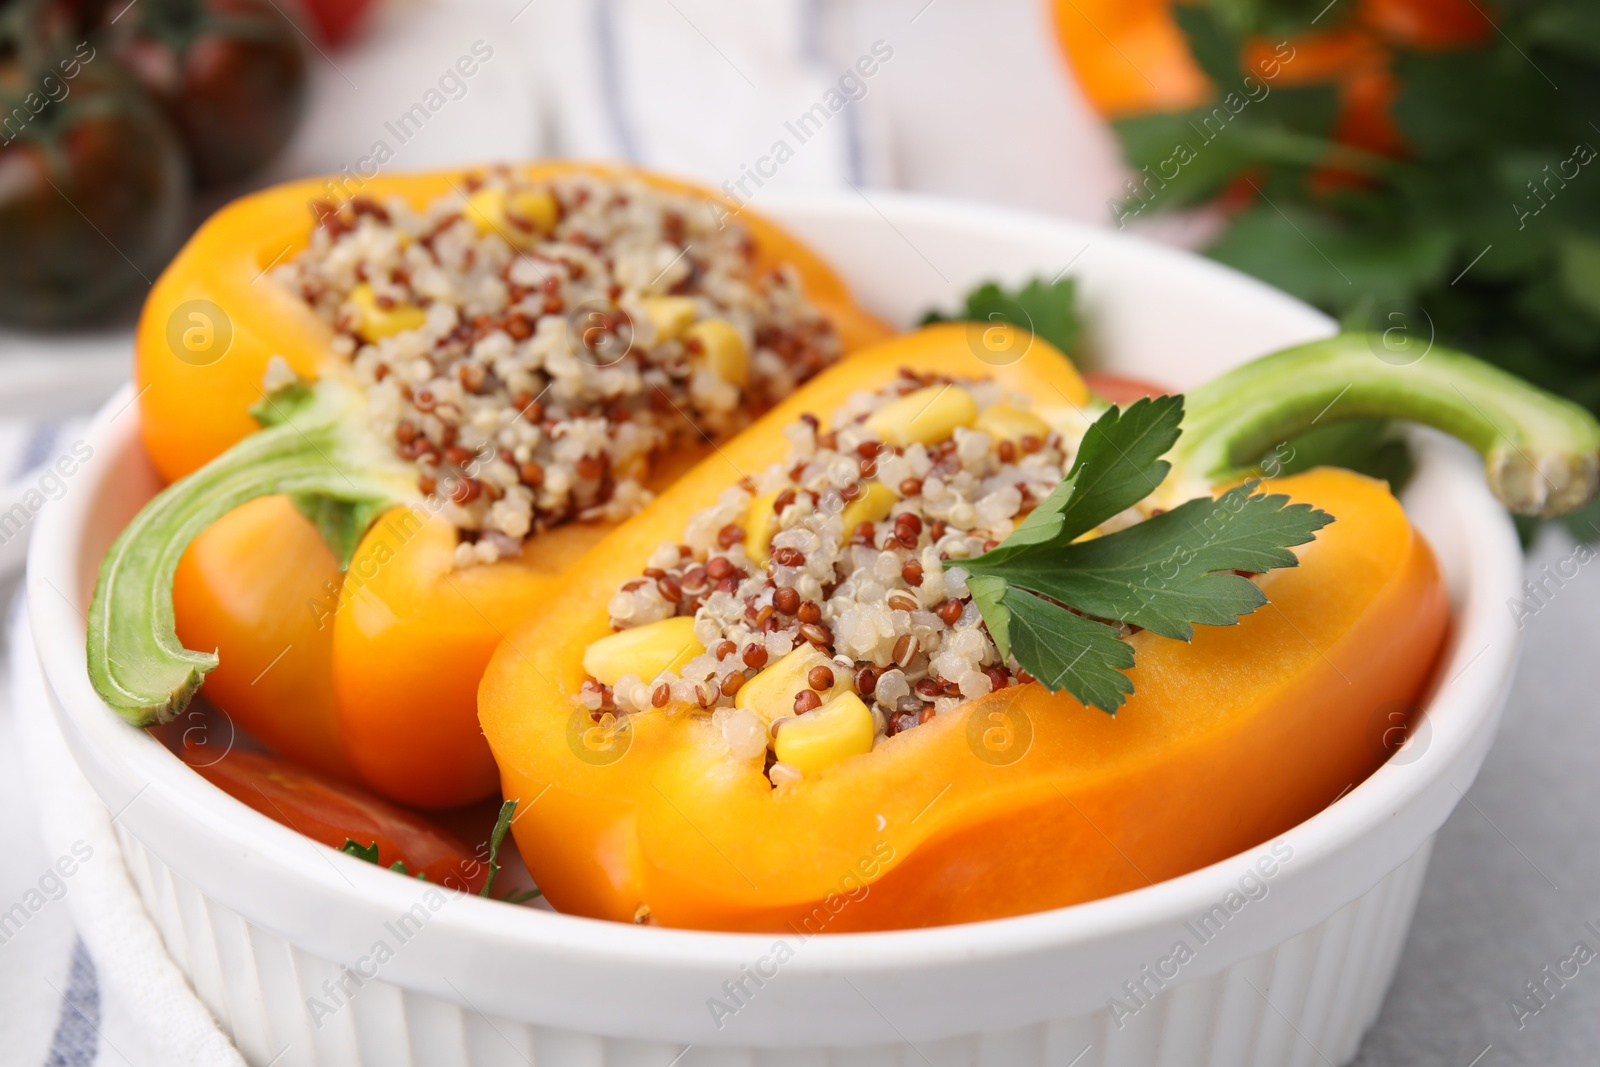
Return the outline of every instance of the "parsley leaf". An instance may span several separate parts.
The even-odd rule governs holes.
[[[379,852],[377,842],[373,841],[369,846],[362,846],[352,839],[347,838],[340,850],[341,851],[375,865],[379,864]]]
[[[1234,487],[1217,498],[1200,497],[1120,531],[1089,540],[1078,538],[1148,496],[1166,477],[1170,465],[1160,458],[1179,439],[1183,397],[1164,396],[1137,401],[1124,412],[1113,406],[1093,424],[1066,479],[1000,545],[979,557],[946,562],[968,572],[967,585],[999,651],[1053,691],[1065,690],[1084,703],[1113,713],[1134,689],[1126,674],[1135,659],[1117,624],[1141,627],[1168,638],[1190,640],[1195,624],[1228,625],[1267,602],[1259,587],[1240,574],[1298,565],[1291,547],[1311,541],[1333,516],[1278,494],[1258,493],[1256,480]]]
[[[1124,412],[1113,406],[1092,425],[1080,444],[1077,457],[1065,480],[1021,522],[1004,543],[978,559],[991,566],[1007,561],[1030,545],[1069,542],[1148,496],[1164,479],[1171,465],[1160,459],[1178,439],[1183,410],[1182,396],[1164,396],[1137,400]]]
[[[504,902],[512,904],[520,904],[542,896],[542,891],[536,887],[525,891],[510,891],[498,899]]]
[[[495,879],[501,869],[501,865],[497,861],[497,856],[514,816],[518,801],[514,800],[506,800],[500,810],[489,840],[489,855],[487,861],[489,869],[489,875],[480,893],[483,897],[491,897],[491,891]]]
[[[1112,535],[1074,544],[1063,542],[1034,546],[1009,560],[1002,573],[1009,584],[1066,603],[1095,618],[1118,620],[1180,641],[1193,638],[1193,623],[1229,626],[1267,601],[1255,583],[1231,571],[1259,572],[1297,564],[1288,547],[1308,542],[1332,517],[1305,504],[1288,504],[1287,496],[1256,494],[1257,481],[1235,486],[1217,499],[1199,498]],[[974,573],[996,574],[994,569],[980,560],[972,562]]]
[[[1173,8],[1173,17],[1187,38],[1191,53],[1206,75],[1215,82],[1231,86],[1240,82],[1243,76],[1239,62],[1240,51],[1228,31],[1226,12],[1218,13],[1186,5]]]
[[[1017,291],[1007,291],[996,282],[987,282],[968,293],[962,310],[949,315],[934,308],[925,313],[919,325],[956,321],[1005,322],[1027,329],[1065,353],[1072,352],[1081,330],[1075,303],[1075,284],[1073,278],[1065,277],[1051,282],[1035,276]]]
[[[1134,665],[1134,652],[1114,627],[1077,615],[1045,600],[1000,582],[992,599],[980,603],[980,610],[999,646],[1052,692],[1065,689],[1082,702],[1113,712],[1134,689],[1125,672]]]
[[[347,838],[344,844],[340,847],[340,851],[356,857],[374,865],[380,865],[378,844],[375,840],[366,846],[362,846],[354,840]],[[407,876],[412,876],[403,860],[398,860],[389,865],[388,869]],[[415,876],[418,880],[427,881],[426,872],[418,872]]]
[[[502,867],[497,861],[497,856],[514,816],[518,803],[515,799],[503,802],[490,838],[488,864],[490,873],[479,895],[513,904],[520,904],[541,896],[543,892],[536,887],[523,891],[509,891],[499,898],[493,898],[491,891],[495,879]]]

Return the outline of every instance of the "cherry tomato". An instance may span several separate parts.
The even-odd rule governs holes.
[[[360,27],[372,5],[371,0],[302,0],[301,7],[306,13],[321,39],[331,46],[338,47],[347,42]]]
[[[1171,392],[1167,388],[1136,378],[1101,372],[1089,371],[1082,376],[1091,391],[1110,404],[1125,405],[1143,397],[1160,395]]]
[[[388,803],[350,785],[343,784],[261,754],[234,749],[218,760],[207,747],[187,742],[180,753],[186,763],[213,784],[255,810],[331,848],[341,848],[348,839],[365,848],[376,842],[381,867],[401,861],[409,874],[424,874],[429,882],[476,894],[487,880],[488,868],[461,840],[420,815]]]
[[[0,62],[0,301],[0,321],[31,326],[79,325],[135,301],[182,239],[191,180],[182,147],[166,119],[109,59],[85,41],[76,50],[46,61]]]
[[[306,61],[298,32],[271,0],[141,0],[105,26],[110,48],[116,57],[165,108],[187,144],[199,183],[212,186],[244,177],[264,164],[288,141],[304,107],[307,87]]]

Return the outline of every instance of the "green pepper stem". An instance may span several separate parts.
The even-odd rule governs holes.
[[[293,385],[268,398],[269,425],[161,492],[144,507],[112,545],[101,565],[88,620],[87,658],[90,678],[100,696],[123,717],[138,727],[169,721],[185,708],[207,673],[218,665],[217,655],[185,649],[176,634],[172,587],[179,560],[194,538],[229,511],[257,497],[284,493],[325,497],[360,505],[373,514],[378,503],[398,503],[410,498],[402,470],[363,429],[363,420],[346,391],[328,382],[312,387]]]
[[[1187,393],[1182,436],[1170,454],[1173,472],[1160,494],[1178,501],[1249,474],[1278,447],[1315,425],[1351,418],[1394,418],[1428,425],[1459,438],[1484,456],[1490,489],[1515,513],[1550,516],[1568,513],[1593,498],[1600,480],[1600,424],[1587,410],[1475,358],[1435,345],[1414,362],[1388,362],[1382,336],[1351,333],[1289,348],[1237,368]]]

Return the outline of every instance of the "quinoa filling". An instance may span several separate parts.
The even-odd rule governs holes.
[[[336,328],[333,350],[367,394],[373,430],[417,469],[417,487],[459,531],[458,565],[516,556],[527,538],[564,521],[625,518],[651,499],[645,483],[650,455],[667,446],[728,435],[840,355],[840,342],[830,322],[807,302],[794,268],[757,269],[754,240],[743,226],[720,221],[702,197],[657,189],[637,180],[575,175],[533,183],[496,169],[416,212],[396,196],[382,203],[359,196],[341,206],[323,202],[309,247],[272,273]]]
[[[1012,661],[1003,663],[966,586],[964,570],[942,564],[980,554],[996,546],[1064,477],[1078,446],[1028,410],[1028,397],[1009,395],[996,382],[925,376],[903,368],[897,380],[876,392],[855,394],[836,415],[829,433],[810,415],[786,429],[791,448],[787,460],[724,491],[717,504],[692,516],[680,543],[662,542],[640,575],[623,583],[607,605],[615,634],[592,645],[584,661],[590,676],[576,698],[599,721],[661,707],[710,714],[736,757],[767,756],[769,776],[779,785],[802,774],[782,761],[784,731],[837,698],[852,694],[871,712],[870,745],[881,742],[975,698],[1031,679]],[[656,643],[671,665],[661,670],[635,647],[606,645],[676,627],[683,651]],[[1143,515],[1130,510],[1106,525],[1105,531],[1137,522]],[[623,668],[644,663],[649,674]]]

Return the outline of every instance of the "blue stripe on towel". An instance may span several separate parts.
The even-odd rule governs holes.
[[[42,465],[50,459],[59,435],[60,425],[45,423],[35,425],[28,436],[19,465],[9,476],[13,478]]]
[[[827,77],[832,62],[823,40],[824,0],[807,0],[804,6],[802,31],[804,55]],[[857,107],[847,105],[842,113],[845,122],[846,178],[852,186],[866,185],[863,134]]]
[[[595,45],[597,49],[602,85],[602,96],[618,151],[628,162],[641,163],[640,151],[626,104],[621,72],[616,22],[615,0],[598,0],[595,6]]]
[[[96,968],[82,940],[75,941],[70,967],[68,989],[64,996],[62,1009],[45,1067],[91,1067],[98,1053],[101,1012],[100,994]]]

